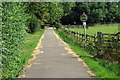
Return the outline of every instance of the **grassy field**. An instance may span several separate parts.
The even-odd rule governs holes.
[[[92,77],[101,78],[115,78],[115,80],[119,80],[120,76],[119,78],[119,66],[117,64],[113,64],[107,61],[100,59],[94,58],[90,58],[92,57],[88,56],[90,52],[83,49],[82,49],[74,43],[73,44],[72,40],[68,40],[68,39],[67,35],[61,34],[63,33],[57,30],[54,31],[70,46],[73,50],[74,51],[75,51],[78,56],[79,54],[79,58],[80,57],[86,62],[89,67],[96,75]]]
[[[118,25],[109,25],[107,26],[103,25],[101,26],[93,26],[95,27],[88,26],[88,29],[86,30],[87,34],[92,35],[96,34],[97,32],[101,32],[106,33],[113,34],[118,32]],[[84,33],[84,28],[69,28],[70,30],[82,33]]]

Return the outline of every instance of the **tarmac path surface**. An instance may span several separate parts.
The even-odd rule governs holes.
[[[66,48],[66,46],[61,39],[59,39],[58,35],[57,37],[53,29],[46,29],[46,31],[45,31],[43,39],[41,41],[41,48],[39,48],[40,52],[40,53],[36,55],[36,58],[32,61],[31,62],[32,65],[28,68],[26,68],[25,75],[24,73],[26,79],[27,78],[91,78],[91,77],[87,72],[87,68],[84,67],[82,61],[78,61],[77,57],[73,56],[72,54],[68,53],[68,50],[64,48]]]

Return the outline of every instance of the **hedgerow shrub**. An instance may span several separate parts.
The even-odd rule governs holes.
[[[28,27],[27,32],[29,33],[33,33],[40,29],[40,23],[37,17],[33,14],[32,13],[31,18],[28,19],[28,24],[27,22]]]
[[[0,79],[1,77],[1,73],[2,71],[1,66],[2,66],[1,62],[2,56],[1,58],[2,46],[2,29],[1,25],[2,27],[2,22],[3,21],[0,21]],[[2,8],[0,7],[0,16],[1,17],[2,17]],[[0,3],[0,5],[1,7],[2,5],[2,3]],[[0,18],[0,20],[1,20],[3,19]]]
[[[20,47],[23,43],[24,39],[24,35],[26,34],[25,28],[26,26],[26,22],[28,18],[28,16],[25,12],[25,7],[24,3],[10,2],[3,2],[2,5],[2,56],[1,54],[2,58],[2,78],[15,78],[19,73],[19,72],[22,68],[22,63],[21,65],[22,61],[20,57],[19,58],[19,53]]]

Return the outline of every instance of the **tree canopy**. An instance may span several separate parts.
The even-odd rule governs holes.
[[[120,19],[119,20],[120,14],[118,12],[118,3],[116,2],[76,2],[78,3],[74,3],[76,4],[74,8],[73,6],[71,13],[70,12],[67,16],[63,16],[61,20],[62,24],[74,24],[75,21],[78,25],[79,24],[81,23],[79,18],[80,16],[80,14],[81,16],[83,12],[87,12],[86,13],[88,16],[88,24],[99,23],[103,24],[104,23],[119,23]]]

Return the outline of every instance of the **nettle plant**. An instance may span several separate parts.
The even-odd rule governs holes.
[[[12,78],[10,77],[14,78],[17,74],[18,76],[18,72],[21,67],[20,64],[21,66],[22,61],[19,56],[20,53],[19,52],[20,48],[23,43],[25,34],[26,34],[25,28],[26,26],[26,22],[28,18],[28,16],[25,12],[25,5],[24,3],[10,2],[3,2],[2,5],[2,56],[1,54],[2,58],[2,77],[5,78]]]

